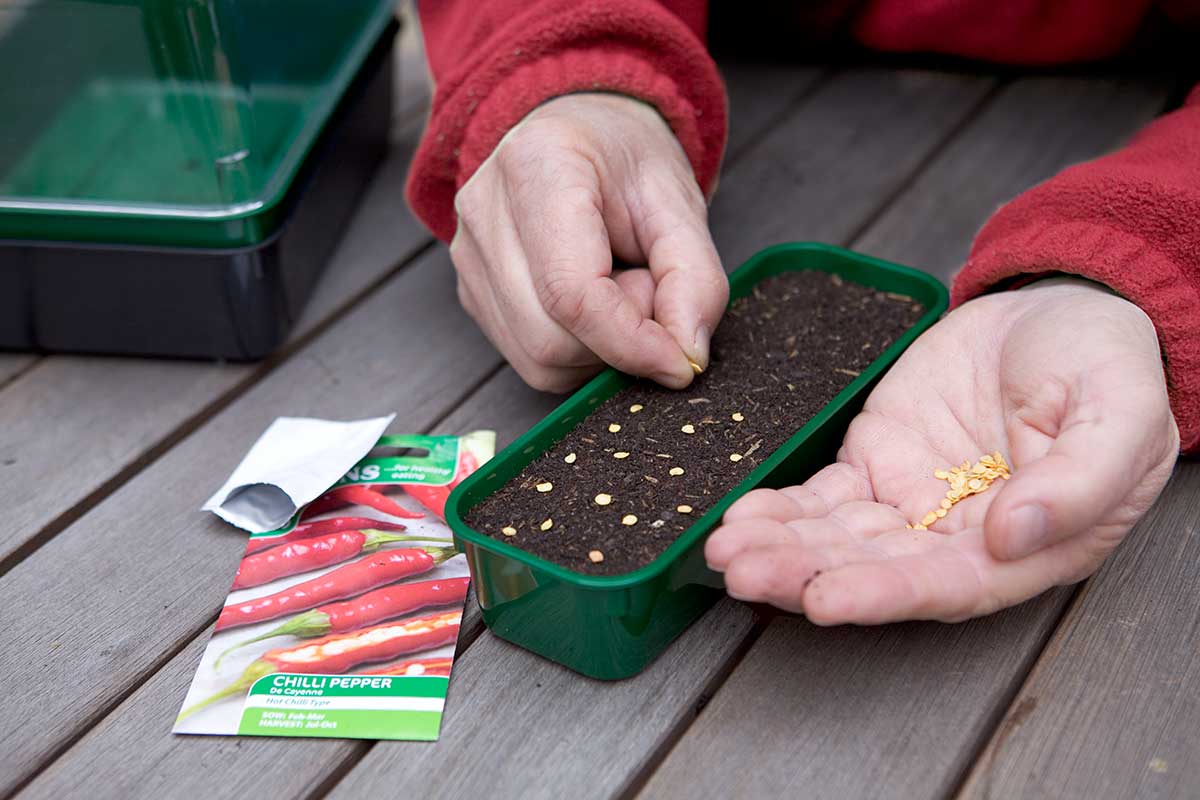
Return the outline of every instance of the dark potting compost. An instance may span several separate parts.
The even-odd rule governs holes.
[[[925,309],[909,297],[877,291],[820,271],[787,272],[757,283],[751,294],[733,301],[712,342],[709,368],[686,389],[676,392],[642,380],[597,406],[587,418],[507,484],[468,511],[465,521],[475,530],[583,574],[617,575],[648,565],[686,529],[810,419],[920,317]]]

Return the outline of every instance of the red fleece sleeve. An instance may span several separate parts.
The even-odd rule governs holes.
[[[723,84],[704,44],[707,4],[702,0],[420,0],[418,8],[436,88],[429,122],[415,156],[406,191],[414,211],[440,239],[449,240],[456,230],[453,195],[489,155],[506,132],[539,104],[553,97],[580,91],[607,91],[629,95],[653,104],[668,122],[690,159],[697,181],[706,192],[715,182],[726,138],[726,105]]]
[[[1050,271],[1075,274],[1103,283],[1141,307],[1154,321],[1164,353],[1173,407],[1185,452],[1200,449],[1200,166],[1200,88],[1194,88],[1184,107],[1147,125],[1125,148],[1105,157],[1070,168],[1008,203],[993,216],[976,239],[967,264],[954,281],[953,300],[958,305],[1013,277]]]

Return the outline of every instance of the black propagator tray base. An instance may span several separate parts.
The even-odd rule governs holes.
[[[254,360],[264,357],[281,345],[301,312],[372,175],[387,151],[392,108],[394,40],[397,24],[387,28],[337,108],[287,196],[284,221],[272,235],[253,247],[230,249],[180,248],[102,244],[0,240],[0,349]]]

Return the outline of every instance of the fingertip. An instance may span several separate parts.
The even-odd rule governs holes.
[[[770,573],[772,568],[768,558],[764,558],[763,554],[757,551],[751,551],[740,555],[729,563],[725,571],[724,578],[727,593],[733,598],[745,602],[763,602],[769,598]]]
[[[853,605],[855,601],[853,595],[845,591],[834,573],[828,574],[817,572],[805,587],[802,596],[802,610],[806,618],[815,625],[826,627],[845,623],[853,617]]]
[[[984,521],[984,537],[989,553],[999,561],[1015,561],[1026,557],[1042,549],[1051,543],[1053,532],[1047,510],[1040,502],[1028,501],[1017,504],[1005,504],[991,507]]]

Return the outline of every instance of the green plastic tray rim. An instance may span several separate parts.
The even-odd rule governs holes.
[[[579,573],[472,529],[461,516],[487,495],[476,496],[475,488],[495,475],[495,464],[515,465],[514,475],[549,448],[538,443],[544,433],[553,443],[562,439],[572,428],[550,433],[566,417],[577,413],[581,422],[591,411],[585,408],[593,394],[604,395],[589,405],[594,406],[634,382],[634,378],[611,369],[604,370],[457,487],[446,505],[446,518],[455,536],[581,588],[609,591],[631,588],[659,576],[717,524],[731,504],[749,491],[759,486],[796,448],[848,402],[859,390],[879,377],[910,344],[945,312],[949,304],[948,290],[939,280],[922,271],[854,252],[854,258],[890,273],[903,275],[928,287],[936,301],[929,303],[925,314],[814,416],[686,530],[652,562],[636,570],[618,575],[601,576]],[[731,285],[737,286],[737,276],[752,272],[759,263],[781,253],[814,252],[841,254],[846,250],[817,242],[782,243],[759,251],[731,274]],[[754,283],[750,283],[731,294],[731,301],[749,292]],[[601,390],[615,386],[615,390],[605,393]]]

